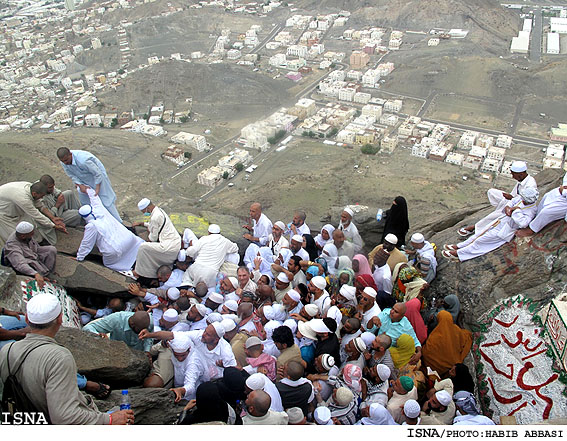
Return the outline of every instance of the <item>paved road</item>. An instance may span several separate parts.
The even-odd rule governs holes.
[[[529,57],[530,61],[539,63],[541,62],[542,44],[542,40],[543,22],[542,13],[541,9],[537,8],[538,9],[534,9],[534,21],[532,30],[531,35],[531,40],[530,44]]]

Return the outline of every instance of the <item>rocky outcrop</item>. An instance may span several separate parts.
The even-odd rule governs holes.
[[[67,228],[67,234],[57,231],[57,241],[56,246],[58,253],[62,254],[66,254],[70,255],[75,256],[83,238],[84,230],[81,226],[77,228]],[[101,256],[101,255],[96,245],[88,256]]]
[[[0,306],[13,310],[18,310],[20,307],[20,300],[22,296],[21,290],[18,290],[19,286],[16,275],[13,269],[8,267],[0,266]]]
[[[71,351],[76,362],[78,371],[92,381],[98,381],[108,384],[112,387],[124,387],[140,385],[148,374],[150,369],[150,364],[145,352],[130,349],[125,343],[102,338],[92,333],[70,328],[61,328],[55,337],[57,341]]]
[[[132,409],[134,410],[135,422],[136,425],[160,425],[173,424],[183,409],[186,402],[174,404],[174,393],[166,389],[156,388],[154,389],[129,389],[129,395]],[[106,400],[94,400],[99,410],[105,412],[120,405],[121,395],[121,390],[114,390]]]
[[[92,293],[104,295],[111,297],[123,297],[127,298],[131,297],[127,292],[127,287],[133,280],[124,276],[105,267],[101,264],[89,261],[78,262],[71,257],[59,254],[57,258],[55,271],[57,275],[57,279],[58,283],[65,287],[70,294],[81,293]]]
[[[531,238],[516,238],[493,252],[465,262],[451,262],[441,256],[442,245],[448,243],[456,243],[459,239],[456,230],[463,226],[473,224],[492,209],[478,206],[456,211],[417,227],[415,231],[422,231],[437,247],[438,266],[436,279],[432,283],[425,296],[438,298],[450,294],[456,294],[460,299],[466,322],[469,326],[474,326],[477,318],[490,309],[501,300],[517,294],[522,294],[537,301],[546,302],[562,291],[567,284],[567,224],[562,220],[552,223]],[[546,170],[536,176],[541,195],[560,184],[562,173],[555,170]]]

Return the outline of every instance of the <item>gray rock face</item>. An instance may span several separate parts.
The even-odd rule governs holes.
[[[105,295],[111,297],[115,296],[128,298],[132,296],[127,295],[127,286],[132,280],[99,264],[88,261],[78,262],[70,257],[60,254],[57,257],[55,271],[57,274],[57,281],[68,290],[71,294],[75,292],[90,293]]]
[[[150,366],[147,356],[141,351],[130,349],[125,343],[101,338],[92,333],[70,328],[61,328],[55,337],[57,341],[71,351],[76,362],[78,371],[92,381],[98,381],[108,384],[112,387],[124,387],[140,385],[149,372]]]
[[[18,285],[15,272],[11,267],[0,266],[0,305],[3,307],[14,310],[19,308],[19,300],[17,296],[17,289]],[[20,292],[20,298],[22,297]]]
[[[437,276],[426,293],[427,297],[443,297],[449,294],[456,294],[460,300],[467,325],[474,325],[477,318],[486,312],[501,300],[517,294],[523,294],[537,301],[548,301],[562,291],[567,284],[567,224],[562,220],[552,223],[531,238],[516,238],[498,249],[483,256],[464,262],[451,262],[441,256],[442,245],[460,241],[456,230],[463,226],[472,224],[491,211],[492,207],[484,209],[481,205],[456,211],[420,226],[416,231],[422,231],[430,241],[436,244],[438,265]],[[560,185],[561,172],[554,170],[546,170],[536,176],[541,197],[551,189]]]
[[[58,253],[62,254],[75,255],[81,243],[83,236],[85,230],[81,227],[76,228],[67,228],[67,234],[57,231],[57,242],[56,246]],[[98,256],[100,257],[101,255],[99,251],[95,244],[95,246],[89,255]]]
[[[182,411],[186,402],[174,404],[174,393],[166,389],[157,388],[149,389],[129,389],[129,395],[132,409],[134,410],[135,422],[136,425],[158,425],[173,424],[177,419],[178,414]],[[108,398],[104,400],[94,400],[99,410],[105,412],[116,406],[120,406],[121,394],[121,390],[113,390]]]

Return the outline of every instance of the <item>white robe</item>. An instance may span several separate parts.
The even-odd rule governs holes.
[[[150,222],[143,224],[149,229],[149,242],[145,242],[140,245],[136,261],[136,266],[135,270],[138,275],[148,278],[156,278],[157,269],[162,265],[172,265],[176,259],[181,247],[181,237],[170,219],[164,211],[160,207],[155,207],[151,213]]]
[[[86,218],[87,224],[85,228],[83,237],[77,253],[77,260],[82,261],[92,250],[95,244],[103,256],[103,263],[106,267],[116,271],[126,271],[131,270],[136,260],[138,249],[144,241],[125,228],[116,218],[111,215],[102,203],[100,197],[96,195],[94,190],[88,188],[87,192],[94,217],[90,215]]]
[[[535,203],[526,206],[522,201],[521,196],[516,196],[505,205],[509,207],[519,206],[519,208],[513,211],[511,216],[506,216],[502,209],[501,216],[483,231],[472,236],[464,242],[457,244],[458,248],[457,253],[459,260],[464,261],[481,256],[498,248],[513,239],[518,229],[527,227],[536,214],[537,208]]]
[[[188,285],[193,286],[202,281],[206,283],[209,288],[215,286],[218,272],[229,254],[238,252],[238,246],[220,234],[209,234],[198,239],[196,243],[193,240],[193,245],[186,249],[187,255],[195,259],[195,261],[187,270],[184,275],[182,285]]]
[[[258,221],[253,220],[253,231],[252,235],[260,240],[258,243],[261,246],[265,246],[268,241],[268,237],[272,232],[273,225],[269,218],[264,214],[262,213]]]
[[[343,232],[346,240],[350,242],[354,245],[354,254],[359,254],[363,247],[364,243],[361,237],[355,224],[351,221],[347,227],[343,226],[342,221],[337,228]]]
[[[387,263],[380,267],[376,267],[376,268],[373,274],[373,278],[377,286],[378,291],[384,291],[390,295],[392,291],[392,283],[391,278],[392,276],[390,268]]]
[[[475,233],[479,233],[483,231],[499,218],[502,213],[503,208],[507,205],[508,200],[503,197],[503,192],[504,191],[492,188],[487,191],[487,195],[490,203],[496,209],[480,220],[475,225]],[[535,180],[532,176],[528,175],[524,180],[516,183],[510,194],[514,197],[518,196],[520,191],[525,188],[530,187],[537,188],[537,184]]]
[[[542,230],[545,226],[554,221],[565,218],[567,222],[567,189],[560,193],[559,188],[555,188],[544,195],[537,208],[537,214],[530,224],[530,229],[536,233]]]

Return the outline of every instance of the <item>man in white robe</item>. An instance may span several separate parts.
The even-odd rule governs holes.
[[[90,200],[90,205],[83,205],[79,210],[79,214],[87,223],[85,227],[83,238],[77,252],[77,261],[83,261],[87,255],[91,252],[95,244],[103,256],[103,263],[106,267],[116,271],[128,271],[132,269],[137,255],[138,249],[144,241],[125,228],[124,225],[109,213],[102,203],[99,196],[96,195],[94,190],[89,188],[87,194]]]
[[[65,172],[79,189],[79,198],[82,205],[89,205],[89,198],[86,191],[86,187],[93,189],[111,215],[121,222],[122,221],[115,205],[116,196],[113,190],[104,166],[100,160],[90,152],[79,150],[70,150],[66,147],[62,147],[57,150],[57,155]]]
[[[383,291],[391,295],[392,289],[392,279],[391,281],[392,274],[389,266],[387,263],[389,257],[389,253],[384,249],[380,249],[374,256],[373,262],[374,270],[373,274],[373,278],[379,291]]]
[[[142,225],[148,228],[149,234],[149,241],[141,244],[138,250],[134,272],[135,277],[141,276],[147,278],[155,278],[157,269],[162,265],[172,265],[176,259],[181,248],[181,237],[167,214],[160,208],[156,206],[148,199],[144,198],[138,204],[138,208],[146,215],[151,215],[149,222],[134,222],[132,226],[138,226]]]
[[[55,230],[59,230],[66,233],[65,225],[61,219],[51,215],[46,209],[45,212],[40,211],[43,207],[41,200],[47,193],[47,187],[41,182],[30,183],[24,181],[7,183],[0,186],[0,244],[6,241],[11,234],[15,231],[17,225],[22,221],[27,221],[33,224],[35,228],[36,239],[39,243],[44,239],[48,241],[51,245],[55,245],[57,239]]]
[[[209,235],[202,237],[196,241],[192,240],[192,245],[186,250],[186,254],[190,257],[194,259],[194,263],[190,266],[183,277],[182,286],[194,286],[200,282],[205,282],[210,289],[216,285],[216,278],[220,268],[226,260],[228,254],[237,253],[239,246],[220,234],[220,227],[215,224],[210,224],[208,230]]]
[[[290,248],[291,252],[292,250],[293,255],[298,256],[303,260],[305,261],[309,261],[310,259],[308,252],[303,248],[302,249],[303,241],[303,237],[299,235],[295,235],[291,237]]]
[[[285,225],[282,221],[278,221],[274,223],[272,229],[272,233],[268,237],[268,241],[266,245],[272,252],[274,259],[278,256],[282,248],[289,248],[289,242],[284,236]]]
[[[304,211],[300,210],[295,212],[292,221],[286,230],[286,234],[290,241],[292,236],[297,234],[302,236],[305,234],[311,234],[310,229],[305,222],[306,217],[306,213]]]
[[[260,203],[256,202],[251,204],[249,213],[252,221],[252,226],[248,224],[242,226],[250,232],[243,234],[243,237],[251,242],[251,244],[255,244],[259,246],[265,246],[268,242],[270,233],[272,233],[273,226],[271,221],[266,215],[262,213],[262,208]]]
[[[408,248],[406,249],[406,253],[408,253],[410,263],[415,266],[419,260],[424,260],[429,262],[428,274],[424,274],[428,283],[435,278],[436,274],[437,262],[434,249],[431,243],[424,238],[423,234],[419,233],[415,233],[411,236],[410,245],[414,248],[414,252]]]
[[[528,187],[532,187],[537,189],[537,184],[535,180],[527,171],[527,164],[522,161],[514,161],[510,169],[512,178],[518,181],[510,193],[503,192],[502,190],[492,188],[487,191],[488,200],[495,210],[477,222],[476,224],[461,228],[458,232],[461,236],[465,237],[469,235],[482,232],[501,216],[502,211],[508,202],[513,198],[519,195],[521,190]]]
[[[466,261],[481,256],[498,248],[513,239],[518,229],[527,227],[536,215],[537,209],[536,201],[539,195],[538,191],[533,187],[528,187],[521,190],[521,194],[508,201],[501,213],[501,216],[483,231],[473,235],[467,241],[454,245],[448,245],[443,253],[444,257],[458,257],[458,261]]]
[[[340,221],[337,229],[343,232],[345,236],[345,240],[352,243],[354,246],[354,254],[359,254],[363,247],[364,243],[360,235],[356,226],[352,221],[354,213],[348,206],[342,212],[340,217]]]

